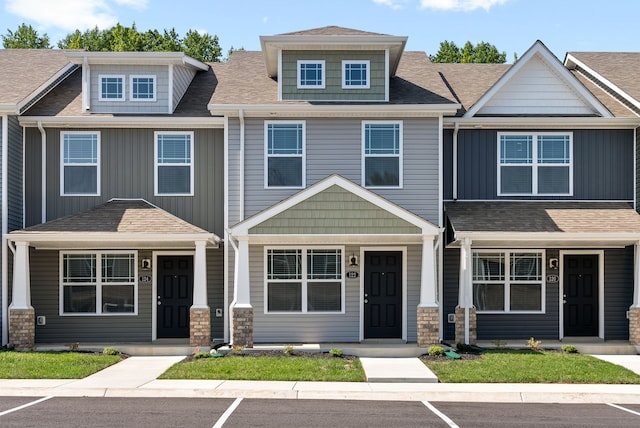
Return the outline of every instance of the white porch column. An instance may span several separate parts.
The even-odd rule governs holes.
[[[473,326],[470,325],[470,309],[473,305],[472,298],[472,270],[473,272],[471,245],[472,241],[468,238],[464,238],[461,244],[460,253],[459,282],[459,293],[456,320],[456,341],[460,342],[463,340],[465,344],[469,344],[470,342],[475,340],[470,333],[471,327],[475,332],[475,322]],[[458,319],[459,316],[464,318],[463,325]]]
[[[248,237],[238,237],[238,248],[236,252],[234,284],[234,307],[245,308],[251,308],[250,299],[249,259],[249,250]]]
[[[207,291],[207,273],[206,250],[206,240],[195,241],[194,272],[193,308],[208,308]]]
[[[12,302],[8,309],[33,309],[31,305],[30,290],[29,252],[29,242],[16,242],[16,247],[14,259],[12,297]]]
[[[421,287],[420,290],[420,300],[419,307],[438,307],[436,291],[436,287],[437,283],[436,278],[434,252],[434,236],[423,236],[422,257]]]

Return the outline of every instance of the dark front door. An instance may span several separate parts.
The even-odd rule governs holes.
[[[364,338],[402,338],[402,252],[366,252],[364,264],[364,296],[365,300],[364,307]]]
[[[598,255],[565,255],[564,260],[564,293],[563,297],[564,303],[564,336],[598,336],[599,331],[598,302]]]
[[[193,300],[193,256],[159,256],[157,262],[157,334],[157,338],[188,338],[190,334],[189,329],[189,313]]]

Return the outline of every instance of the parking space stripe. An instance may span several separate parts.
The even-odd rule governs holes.
[[[436,415],[446,423],[447,423],[449,427],[454,428],[459,428],[459,426],[453,422],[450,418],[443,413],[441,412],[430,403],[427,401],[422,401],[423,404]]]
[[[53,398],[53,396],[47,396],[29,403],[7,410],[3,412],[0,412],[0,416],[5,416],[3,415],[9,414],[13,412],[18,411],[23,409]]]
[[[618,405],[610,403],[606,403],[610,406],[627,412],[631,413],[635,415],[640,416],[640,412],[634,411]]]
[[[214,428],[221,428],[227,420],[239,405],[243,398],[239,397],[234,401],[220,417],[216,423],[213,427]]]

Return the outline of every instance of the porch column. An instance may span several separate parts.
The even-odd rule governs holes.
[[[637,241],[634,246],[635,253],[634,264],[634,285],[633,302],[629,309],[629,342],[633,345],[640,346],[640,241]]]
[[[9,307],[9,343],[13,345],[18,349],[32,349],[35,345],[35,311],[31,304],[30,289],[29,246],[29,242],[16,242],[13,271],[12,301]]]
[[[434,254],[434,236],[423,236],[422,255],[421,286],[420,289],[420,302],[417,309],[417,343],[419,347],[427,347],[431,345],[439,343],[440,336],[439,331],[439,306],[437,300],[437,285]]]
[[[207,347],[211,345],[211,325],[210,310],[207,297],[207,282],[206,239],[199,241],[195,241],[194,274],[193,304],[190,309],[190,346],[197,347]]]
[[[249,259],[249,244],[247,236],[237,237],[238,244],[235,250],[234,297],[231,309],[231,343],[243,347],[253,347],[253,310],[250,300],[250,282]]]
[[[466,238],[461,242],[460,255],[459,290],[458,305],[455,310],[455,339],[456,343],[474,344],[476,341],[476,311],[473,306],[472,291],[472,275],[473,271],[471,246],[472,242],[470,238]]]

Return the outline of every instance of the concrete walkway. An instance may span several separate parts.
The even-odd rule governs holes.
[[[417,358],[369,358],[361,357],[360,361],[365,372],[366,378],[368,382],[414,383],[438,383],[437,376]]]

